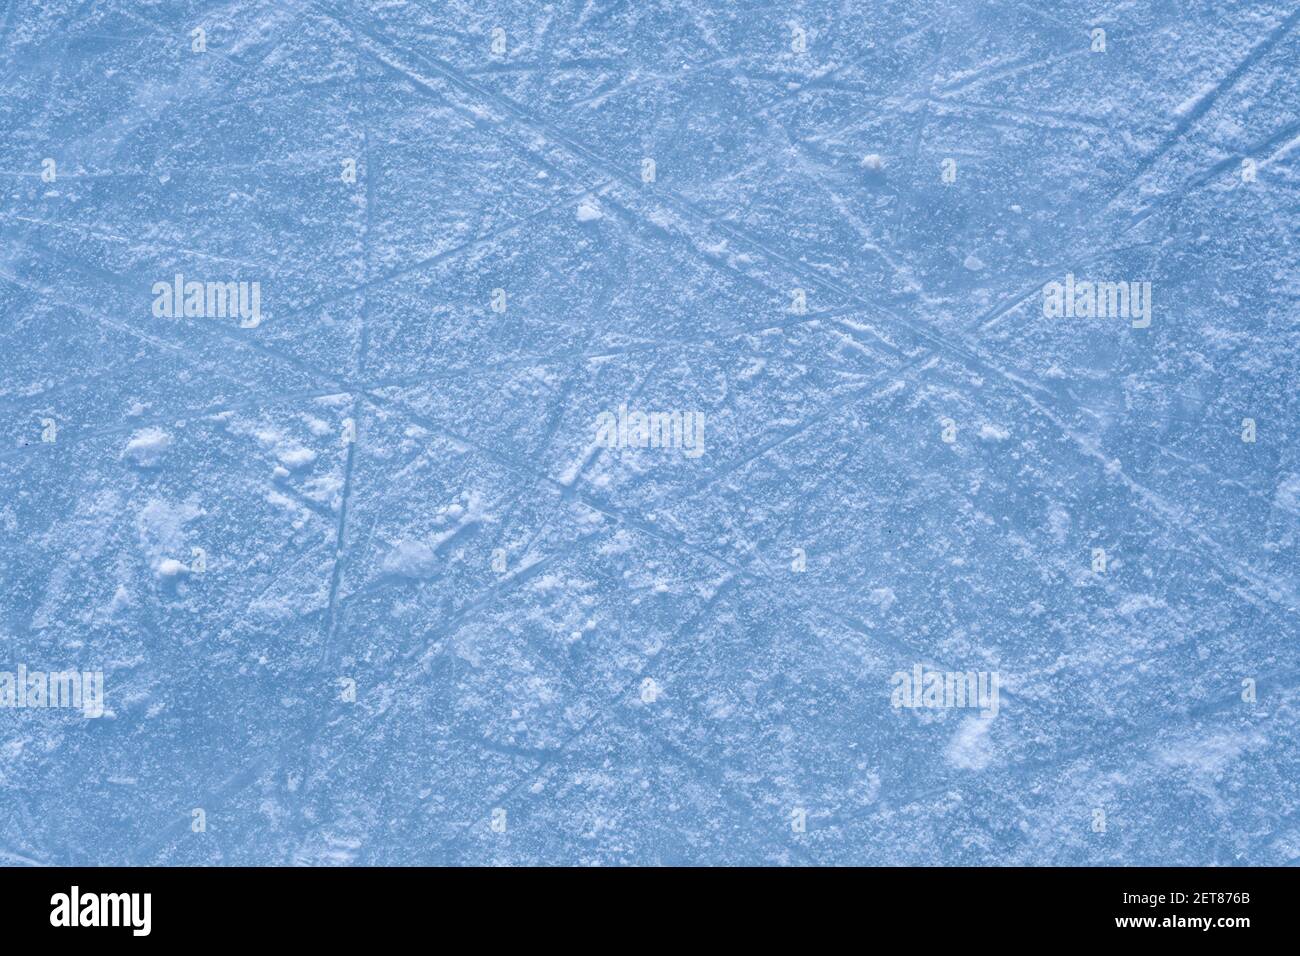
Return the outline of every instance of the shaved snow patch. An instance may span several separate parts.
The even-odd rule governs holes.
[[[561,575],[553,573],[550,573],[536,577],[530,586],[532,590],[541,591],[559,590],[563,588],[565,580]]]
[[[1300,514],[1300,475],[1290,474],[1278,485],[1275,493],[1274,506],[1281,510],[1288,512],[1294,515]]]
[[[1117,609],[1118,613],[1126,617],[1132,616],[1142,611],[1162,608],[1166,607],[1166,602],[1158,598],[1148,595],[1129,595],[1122,600]]]
[[[1216,88],[1216,82],[1210,81],[1204,84],[1190,96],[1173,109],[1173,116],[1182,117],[1193,111],[1200,102]]]
[[[1185,768],[1196,774],[1217,777],[1246,752],[1266,743],[1266,738],[1257,733],[1234,733],[1230,731],[1224,731],[1204,739],[1185,739],[1165,746],[1157,751],[1158,760],[1166,766]]]
[[[662,229],[667,230],[678,226],[678,220],[662,210],[653,210],[647,215],[647,219],[652,223]]]
[[[985,424],[980,428],[979,437],[984,440],[991,441],[1005,441],[1009,436],[1009,431],[1003,428],[989,424]]]
[[[341,493],[344,482],[342,476],[336,473],[332,473],[311,479],[305,483],[302,490],[304,495],[311,500],[329,504],[332,508],[337,509],[341,503]]]
[[[135,433],[128,442],[123,452],[123,458],[139,467],[148,468],[157,466],[172,442],[168,433],[158,428],[147,428]]]
[[[564,487],[571,487],[576,480],[583,467],[599,447],[593,440],[581,457],[575,459],[556,479],[559,484]]]
[[[131,596],[125,586],[119,584],[116,589],[112,598],[104,611],[111,617],[116,614],[133,603]]]
[[[314,451],[300,446],[282,450],[278,454],[278,458],[281,463],[292,470],[297,470],[313,463],[317,456]]]
[[[586,197],[580,203],[577,209],[577,219],[581,222],[597,220],[603,218],[603,213],[599,206],[598,202],[592,197]]]
[[[956,768],[979,771],[987,767],[992,760],[993,754],[992,746],[987,736],[992,723],[990,719],[973,716],[964,719],[945,751],[945,758]]]
[[[201,516],[205,512],[192,502],[174,503],[163,500],[152,500],[143,507],[136,518],[137,531],[141,550],[149,565],[162,575],[169,576],[163,569],[171,560],[168,555],[189,553],[185,525]]]
[[[180,561],[172,558],[168,558],[160,562],[157,568],[158,575],[165,578],[178,576],[182,574],[188,573],[188,567]]]
[[[432,549],[422,542],[410,541],[400,541],[384,559],[381,569],[386,573],[415,579],[430,577],[436,569],[436,558]]]
[[[439,548],[466,528],[491,519],[481,495],[476,491],[462,492],[459,499],[439,510],[437,517],[440,523],[455,522],[452,526],[434,535],[432,540],[434,549]]]

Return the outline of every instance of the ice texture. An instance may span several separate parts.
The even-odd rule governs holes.
[[[950,864],[1285,864],[1300,861],[1299,457],[1300,11],[1295,0],[763,3],[692,0],[235,0],[11,0],[0,8],[0,705],[7,673],[103,672],[104,715],[46,706],[0,706],[0,862],[8,864]],[[940,685],[927,704],[924,674],[997,677],[997,712]]]

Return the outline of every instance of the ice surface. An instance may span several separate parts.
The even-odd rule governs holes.
[[[105,711],[0,706],[0,862],[81,864],[1280,864],[1300,861],[1300,630],[1297,626],[1300,13],[1293,0],[1205,3],[833,2],[249,2],[12,0],[0,21],[0,671],[103,671]],[[1046,315],[1048,285],[1150,282],[1152,316]],[[957,682],[924,693],[927,673],[1000,679],[995,717],[962,705]],[[921,675],[916,706],[894,706],[894,686]]]

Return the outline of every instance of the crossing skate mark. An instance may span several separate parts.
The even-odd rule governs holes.
[[[1244,75],[1284,38],[1300,18],[1300,7],[1250,49],[1242,60],[1210,89],[1199,96],[1194,104],[1179,118],[1171,132],[1157,148],[1138,164],[1134,173],[1106,199],[1105,207],[1109,210],[1118,198],[1141,179],[1173,148],[1178,144],[1223,95],[1235,87]]]

